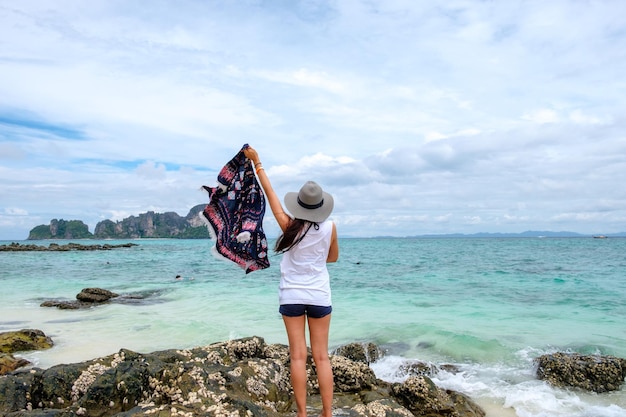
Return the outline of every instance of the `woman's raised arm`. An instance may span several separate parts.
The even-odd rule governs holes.
[[[245,156],[251,160],[254,166],[257,176],[262,187],[273,214],[283,233],[292,219],[285,213],[279,198],[273,189],[270,181],[260,160],[260,158],[256,150],[249,146],[243,150],[245,155]]]

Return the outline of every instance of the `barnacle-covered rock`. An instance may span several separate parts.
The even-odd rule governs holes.
[[[360,362],[356,362],[341,356],[332,356],[330,359],[334,377],[335,386],[337,390],[347,392],[357,392],[369,389],[376,384],[377,380],[373,371],[365,364]]]
[[[422,375],[420,376],[411,376],[402,384],[398,383],[392,385],[392,391],[396,398],[416,416],[440,416],[453,417],[464,416],[481,417],[485,416],[484,411],[465,396],[456,392],[446,391],[440,388],[428,377]]]
[[[626,377],[626,359],[611,356],[591,355],[584,355],[576,353],[568,353],[559,352],[552,354],[542,355],[536,359],[538,378],[544,380],[557,387],[572,387],[600,393],[619,390]]]
[[[144,354],[122,349],[116,354],[76,364],[54,366],[46,370],[35,368],[0,378],[0,414],[25,417],[65,415],[109,417],[170,416],[190,417],[201,416],[256,416],[279,417],[293,416],[295,409],[290,380],[289,348],[283,344],[267,345],[262,337],[251,337],[188,349],[173,349]],[[378,379],[367,365],[342,356],[330,355],[335,385],[335,407],[340,415],[359,416],[404,417],[415,415],[458,417],[478,417],[472,401],[458,393],[440,390],[434,384],[410,379],[405,383],[394,386]],[[308,401],[310,414],[319,414],[321,406],[314,363],[309,355],[307,366],[310,388]]]
[[[383,356],[383,353],[376,344],[370,342],[364,343],[358,343],[351,343],[338,347],[333,353],[333,354],[346,357],[354,361],[364,363],[368,365],[371,363],[376,361]]]

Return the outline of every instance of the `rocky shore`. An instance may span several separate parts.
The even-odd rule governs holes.
[[[0,245],[0,251],[14,252],[33,251],[79,251],[102,250],[108,250],[120,248],[130,248],[138,245],[133,243],[115,244],[117,245],[107,244],[102,244],[84,245],[76,243],[61,244],[51,243],[47,246],[31,244],[22,244],[13,242],[10,244]]]
[[[280,344],[266,344],[263,338],[256,336],[182,350],[173,349],[145,354],[123,349],[112,355],[80,363],[59,365],[46,369],[23,367],[0,377],[0,415],[8,417],[97,416],[277,416],[293,416],[295,408],[291,394],[288,347]],[[382,354],[375,345],[354,343],[339,348],[331,357],[335,386],[334,415],[349,416],[376,416],[481,417],[486,414],[474,401],[462,393],[437,387],[429,377],[440,370],[438,366],[416,362],[406,363],[409,376],[403,383],[389,383],[378,379],[367,364]],[[558,386],[581,388],[601,392],[620,388],[626,376],[626,360],[620,358],[571,354],[555,354],[538,357],[538,377]],[[51,346],[51,341],[39,331],[26,329],[9,335],[0,333],[0,347],[1,351],[39,349]],[[309,415],[317,415],[321,408],[315,366],[309,356],[308,367],[309,383]],[[30,344],[29,339],[43,344]],[[18,336],[19,342],[8,336]]]
[[[54,366],[46,370],[34,368],[0,377],[0,413],[6,417],[29,416],[251,416],[292,416],[295,409],[291,393],[288,347],[284,345],[267,345],[262,337],[251,337],[185,350],[169,350],[143,354],[123,349],[113,355],[75,364]],[[355,416],[416,416],[477,417],[484,416],[484,412],[471,399],[460,393],[439,389],[426,375],[412,376],[401,384],[391,384],[378,380],[367,364],[339,355],[331,355],[335,384],[335,409],[338,415]],[[319,413],[321,406],[314,364],[308,359],[310,414]]]

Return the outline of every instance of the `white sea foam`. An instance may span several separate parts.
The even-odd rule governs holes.
[[[624,390],[609,394],[599,395],[556,388],[534,377],[534,371],[529,363],[526,367],[514,367],[502,365],[454,364],[460,372],[450,372],[442,370],[430,377],[441,388],[454,390],[470,396],[487,412],[487,417],[504,417],[508,416],[531,417],[624,417],[626,414]],[[401,371],[402,366],[412,361],[399,356],[387,356],[370,365],[378,378],[390,382],[403,382],[409,375]],[[524,351],[519,354],[524,355],[529,351]]]

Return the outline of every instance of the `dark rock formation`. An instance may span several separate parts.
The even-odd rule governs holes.
[[[119,248],[129,248],[134,246],[138,246],[137,244],[129,243],[113,245],[109,244],[82,245],[75,243],[69,243],[64,245],[60,245],[56,243],[50,243],[48,247],[44,246],[31,244],[21,244],[14,242],[7,245],[0,245],[0,251],[78,251],[109,250]]]
[[[53,341],[40,330],[34,329],[21,329],[23,330],[0,333],[0,352],[5,353],[12,353],[20,351],[36,350],[47,349],[53,346]]]
[[[0,333],[0,375],[3,375],[30,364],[30,362],[24,359],[14,357],[12,353],[21,351],[40,350],[47,349],[53,346],[52,339],[46,336],[42,331],[34,329],[21,329],[23,330]]]
[[[445,371],[454,374],[459,372],[459,368],[454,365],[448,364],[437,365],[433,363],[420,361],[410,360],[412,361],[407,361],[400,366],[397,372],[398,376],[431,376],[435,375],[441,371]]]
[[[108,290],[99,288],[84,288],[76,296],[76,301],[62,300],[48,300],[40,304],[41,307],[56,307],[60,309],[72,309],[89,308],[95,305],[104,303],[109,301],[110,299],[118,297],[119,295]]]
[[[77,300],[84,302],[93,303],[99,303],[107,301],[112,298],[120,296],[119,295],[108,290],[99,288],[83,288],[80,293],[76,295]]]
[[[425,376],[411,376],[402,384],[394,384],[392,387],[392,392],[397,399],[416,416],[446,416],[450,417],[463,416],[472,416],[481,417],[485,415],[484,411],[475,405],[469,397],[457,392],[449,390],[443,390],[437,387],[432,380]]]
[[[40,307],[55,307],[62,310],[74,310],[84,308],[88,308],[92,306],[91,304],[81,303],[77,301],[73,300],[69,301],[70,300],[46,300],[40,304]]]
[[[20,358],[15,358],[12,354],[0,353],[0,375],[3,375],[25,366],[30,365],[30,361]]]
[[[56,307],[60,309],[72,309],[90,308],[97,305],[113,301],[122,304],[131,304],[135,305],[147,303],[150,297],[161,295],[161,292],[152,290],[150,291],[119,295],[108,290],[99,288],[86,288],[76,295],[76,300],[58,299],[46,300],[39,305],[42,307]]]
[[[382,356],[382,353],[378,347],[378,346],[373,343],[350,343],[336,349],[333,353],[339,355],[347,357],[354,361],[364,363],[368,365],[377,360]]]
[[[536,359],[537,367],[537,377],[542,380],[546,380],[551,384],[558,387],[574,387],[598,393],[619,390],[626,377],[626,359],[611,356],[583,355],[576,353],[559,353],[543,355]]]
[[[0,414],[7,416],[117,416],[121,417],[165,415],[170,416],[293,416],[295,409],[290,384],[288,347],[283,345],[266,345],[262,338],[252,337],[186,350],[171,350],[142,354],[123,349],[113,355],[77,364],[60,365],[44,370],[35,368],[27,372],[15,372],[0,379]],[[335,409],[345,416],[411,416],[482,417],[485,413],[469,399],[458,393],[440,390],[427,377],[414,377],[403,384],[390,384],[377,379],[367,365],[333,354],[331,359],[335,380]],[[315,371],[309,356],[309,413],[314,416],[322,410]]]
[[[331,353],[346,357],[353,361],[363,363],[368,365],[384,356],[386,352],[382,351],[376,344],[370,342],[366,343],[358,343],[354,342],[339,347]],[[441,371],[445,371],[451,373],[456,373],[460,370],[454,365],[448,364],[443,364],[439,366],[435,364],[421,361],[411,360],[400,365],[396,373],[396,377],[425,376],[431,377]]]

